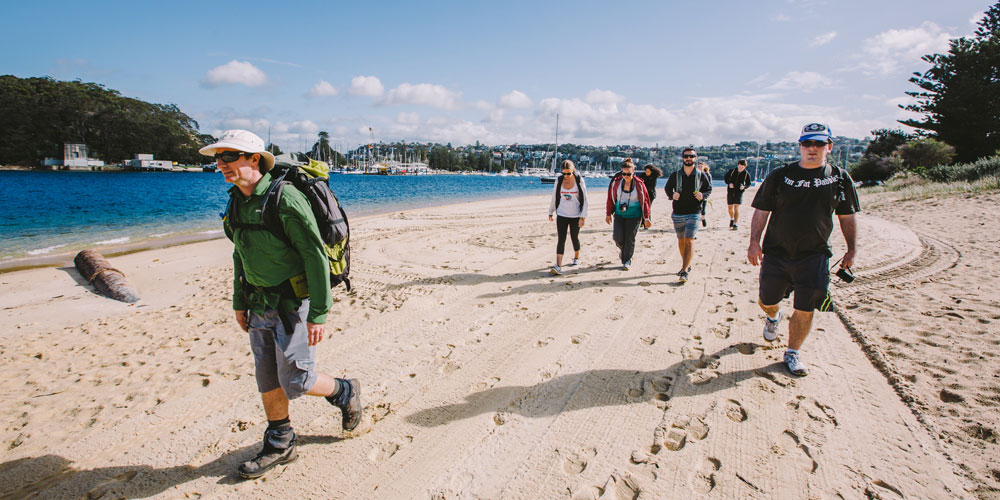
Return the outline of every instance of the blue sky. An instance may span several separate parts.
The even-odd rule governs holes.
[[[552,142],[557,112],[560,116],[560,141],[589,144],[702,145],[751,140],[794,140],[802,123],[828,121],[836,134],[864,138],[873,128],[892,127],[907,114],[896,107],[915,86],[907,81],[910,73],[927,69],[922,54],[947,51],[947,39],[971,34],[988,1],[873,1],[774,0],[754,2],[721,1],[711,2],[343,2],[20,2],[4,6],[5,28],[0,34],[0,74],[94,81],[132,97],[159,103],[174,103],[199,122],[202,132],[216,134],[228,128],[249,128],[287,150],[313,143],[319,130],[329,131],[334,144],[352,147],[367,141],[370,126],[377,140],[499,144]]]

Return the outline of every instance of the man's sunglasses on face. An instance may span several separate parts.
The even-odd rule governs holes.
[[[242,152],[238,151],[224,151],[226,152],[216,153],[214,157],[216,161],[221,161],[225,163],[230,163],[236,161],[243,156],[249,156],[251,153]]]
[[[799,143],[801,147],[806,148],[822,148],[827,146],[829,144],[825,141],[807,140]]]
[[[695,154],[683,154],[682,157],[683,158],[687,159],[690,158],[697,158],[697,155]]]
[[[631,172],[622,172],[622,175],[625,176],[631,176],[634,174]]]

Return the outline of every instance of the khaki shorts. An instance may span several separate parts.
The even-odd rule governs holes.
[[[261,315],[250,311],[248,315],[249,339],[255,362],[255,374],[259,392],[264,393],[281,387],[290,400],[306,394],[316,381],[317,377],[315,366],[315,346],[309,346],[306,318],[309,308],[309,301],[304,299],[298,311],[285,314],[291,332],[287,332],[278,311],[268,308]]]

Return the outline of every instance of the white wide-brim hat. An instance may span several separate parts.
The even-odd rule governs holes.
[[[262,167],[262,172],[269,170],[273,167],[275,161],[273,154],[267,151],[264,141],[258,135],[246,130],[235,129],[225,131],[217,142],[198,149],[200,154],[211,157],[215,155],[217,150],[221,148],[232,149],[248,153],[259,153],[261,157],[260,163]]]

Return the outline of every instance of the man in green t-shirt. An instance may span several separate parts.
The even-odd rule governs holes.
[[[237,472],[244,478],[257,478],[276,466],[296,460],[296,437],[289,420],[289,400],[305,395],[324,397],[342,412],[342,427],[346,432],[355,429],[361,421],[360,383],[355,379],[340,379],[315,370],[316,345],[323,339],[327,314],[332,304],[328,259],[323,248],[318,226],[307,198],[292,185],[285,185],[276,208],[286,238],[281,238],[264,228],[261,213],[264,194],[270,184],[274,158],[257,135],[245,130],[229,130],[215,143],[199,149],[201,154],[214,157],[226,181],[233,184],[231,202],[224,217],[224,232],[234,243],[234,290],[232,303],[237,323],[248,334],[254,358],[256,380],[268,421],[261,452],[253,459],[242,464]]]

